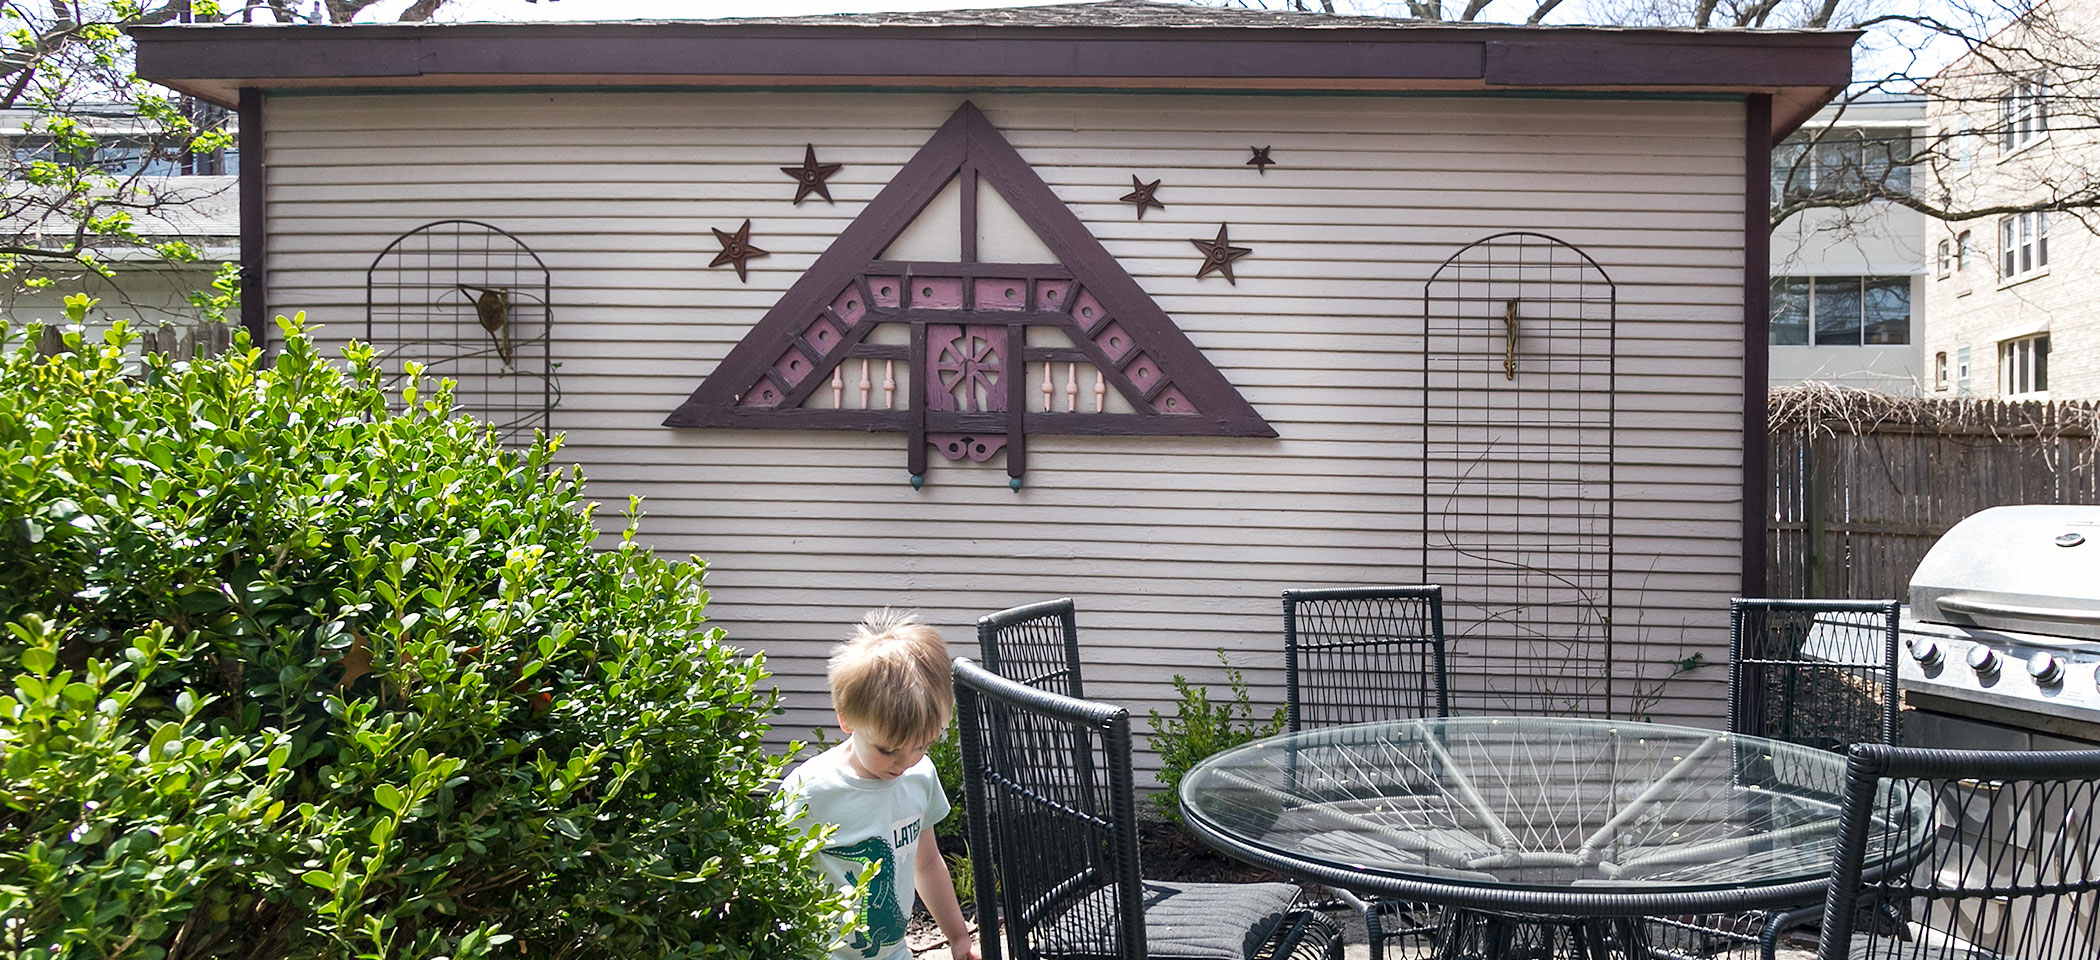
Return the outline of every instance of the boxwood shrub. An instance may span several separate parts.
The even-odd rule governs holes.
[[[270,363],[244,339],[225,356],[182,363],[138,356],[121,326],[97,343],[68,331],[65,352],[46,358],[33,348],[39,329],[0,330],[0,885],[0,956],[12,958],[815,957],[832,942],[846,902],[806,868],[818,841],[791,828],[766,800],[782,761],[760,746],[775,697],[758,658],[740,655],[705,623],[701,563],[663,561],[627,535],[602,545],[574,475],[555,467],[558,439],[508,451],[485,426],[455,415],[448,393],[386,388],[369,348],[351,344],[340,364],[322,357],[299,321],[283,321],[284,347]]]

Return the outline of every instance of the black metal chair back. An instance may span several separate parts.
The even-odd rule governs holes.
[[[1449,715],[1440,585],[1296,590],[1283,592],[1288,732],[1359,722]]]
[[[2100,750],[2030,752],[1943,750],[1864,744],[1851,747],[1840,830],[1818,950],[1821,960],[2088,960],[2100,953],[2100,786]],[[1904,815],[1906,799],[1921,791],[1932,798],[1942,827],[1923,854],[1891,848],[1901,831],[1873,830],[1875,823]],[[1909,863],[1908,868],[1875,869],[1886,863]]]
[[[1731,604],[1730,731],[1841,752],[1853,743],[1898,743],[1897,651],[1900,602],[1893,601],[1738,599]]]
[[[1069,597],[1006,609],[983,617],[977,623],[982,666],[1000,676],[1043,690],[1083,700],[1074,602]]]
[[[977,904],[999,904],[1004,946],[1014,960],[1036,960],[1040,957],[1143,957],[1147,956],[1128,711],[1117,706],[1074,698],[1008,679],[959,657],[953,664]],[[984,936],[981,947],[986,960],[1000,960],[1000,937]]]

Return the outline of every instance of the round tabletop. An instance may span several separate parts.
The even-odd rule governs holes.
[[[1180,785],[1183,814],[1197,834],[1227,853],[1299,877],[1374,895],[1486,910],[1583,916],[1672,914],[1793,906],[1820,902],[1835,846],[1846,759],[1827,751],[1711,730],[1624,721],[1539,717],[1462,717],[1351,725],[1270,737],[1213,756],[1194,767]],[[1905,823],[1874,826],[1907,833],[1896,850],[1927,841],[1934,822],[1929,798],[1920,795],[1907,802]]]

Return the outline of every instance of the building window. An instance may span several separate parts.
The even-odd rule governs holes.
[[[1971,391],[1971,352],[1969,347],[1962,347],[1957,349],[1956,360],[1956,370],[1957,394],[1964,397],[1969,396]]]
[[[2049,336],[2045,335],[2002,341],[1999,346],[1999,383],[2001,395],[2010,396],[2047,391]]]
[[[1955,260],[1954,269],[1958,272],[1966,269],[1969,264],[1973,249],[1973,236],[1971,231],[1965,230],[1959,233],[1955,241]]]
[[[2048,128],[2047,89],[2045,81],[2039,75],[2017,81],[2012,89],[2000,97],[2000,129],[1999,142],[2001,154],[2009,154],[2046,135]]]
[[[1801,139],[1785,141],[1773,149],[1770,176],[1773,203],[1789,198],[1855,193],[1908,194],[1911,184],[1912,138],[1907,130],[1837,128],[1806,134]]]
[[[1945,391],[1949,385],[1949,373],[1948,356],[1946,352],[1942,351],[1935,354],[1934,367],[1934,382],[1936,390]]]
[[[1772,345],[1846,346],[1908,344],[1910,329],[1910,277],[1774,277],[1771,286],[1771,319],[1769,341]]]
[[[2036,211],[2003,218],[1999,223],[2002,279],[2010,280],[2040,271],[2048,266],[2048,222],[2046,212]]]
[[[1937,243],[1936,261],[1938,278],[1945,278],[1950,275],[1953,260],[1952,241],[1943,239]]]

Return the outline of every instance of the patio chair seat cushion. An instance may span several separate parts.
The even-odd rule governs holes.
[[[1178,960],[1251,960],[1298,901],[1300,888],[1288,883],[1184,883],[1146,880],[1142,892],[1148,957]],[[1103,956],[1115,941],[1111,926],[1113,886],[1090,893],[1033,936],[1039,953],[1044,956],[1082,958]]]

